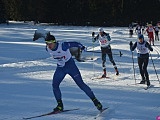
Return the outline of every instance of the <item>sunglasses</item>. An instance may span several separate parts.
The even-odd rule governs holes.
[[[47,43],[45,44],[56,43],[56,40],[48,40],[50,41],[44,41]]]

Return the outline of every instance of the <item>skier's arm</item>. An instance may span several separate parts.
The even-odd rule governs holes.
[[[151,51],[153,51],[153,49],[149,43],[147,42],[146,41],[145,47],[146,47]]]
[[[107,40],[110,41],[111,41],[111,37],[110,37],[109,33],[103,33],[107,36]]]
[[[85,45],[84,47],[81,43],[77,42],[63,42],[62,45],[62,49],[65,51],[70,48],[75,47],[81,48],[83,51],[85,49]]]
[[[92,34],[92,42],[96,42],[94,41],[98,40],[99,36],[99,34],[95,37],[94,38],[95,33],[93,31]]]
[[[134,51],[137,46],[137,42],[133,43],[135,44],[133,46],[132,40],[129,44],[130,46],[130,50],[133,51]]]

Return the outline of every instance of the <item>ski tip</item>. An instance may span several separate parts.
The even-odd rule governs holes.
[[[152,87],[154,87],[154,85],[151,85],[146,87],[143,89],[147,90]]]
[[[26,120],[31,119],[29,118],[23,118],[21,119]]]
[[[101,111],[93,118],[96,119],[100,116],[101,116],[101,114],[106,110],[110,108],[108,107],[104,107],[106,108],[101,108],[103,109],[98,111]]]
[[[106,77],[106,79],[111,77],[107,76],[105,77],[98,77],[94,79],[105,79]]]
[[[104,107],[106,108],[102,108],[102,110],[99,111],[102,112],[106,110],[107,109],[109,109],[109,107]]]

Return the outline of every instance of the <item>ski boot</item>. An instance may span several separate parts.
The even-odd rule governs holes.
[[[148,88],[150,85],[150,83],[149,76],[146,76],[146,80]]]
[[[150,85],[150,81],[148,76],[146,78],[148,88]]]
[[[118,67],[117,69],[116,65],[114,65],[114,68],[116,72],[115,74],[118,76],[119,74]]]
[[[103,70],[104,72],[102,76],[102,78],[106,78],[106,70]]]
[[[139,83],[141,84],[145,84],[145,80],[143,80]]]
[[[63,110],[63,105],[62,100],[57,101],[58,104],[56,108],[52,109],[56,112],[64,111]]]
[[[106,78],[106,74],[104,74],[103,73],[102,78]]]
[[[145,77],[142,77],[142,82],[141,80],[140,84],[145,84]]]
[[[150,84],[150,81],[147,81],[147,85],[149,88]]]
[[[96,98],[92,99],[92,100],[94,104],[97,108],[98,110],[102,110],[102,104],[96,99],[98,98]]]
[[[115,69],[117,77],[119,74],[119,73],[118,69]]]

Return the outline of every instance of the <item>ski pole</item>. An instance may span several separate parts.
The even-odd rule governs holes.
[[[95,65],[93,60],[93,77],[95,77]],[[92,32],[92,39],[93,40],[95,33],[96,32]],[[92,41],[92,43],[93,51],[94,51],[94,42]],[[95,59],[94,58],[94,52],[93,53],[92,56],[91,60]]]
[[[134,61],[133,54],[133,50],[132,53],[132,59],[133,67],[134,77],[135,83],[136,85],[136,81],[135,72]]]
[[[123,55],[121,51],[118,52],[120,53],[107,53],[110,54],[115,55],[119,55],[121,58],[122,56]],[[93,51],[85,51],[87,52],[100,53],[101,53],[101,51],[97,51],[91,50]]]
[[[95,78],[95,65],[93,60],[93,75]],[[94,51],[92,55],[92,61],[94,58]],[[94,50],[94,41],[92,44],[93,48],[93,52]]]
[[[158,76],[157,71],[154,64],[151,53],[150,54],[151,60],[156,74],[157,78],[158,82],[159,80],[159,84],[160,86],[160,81]]]

